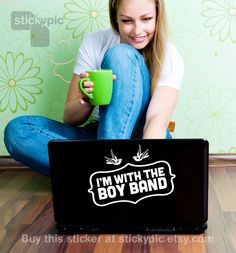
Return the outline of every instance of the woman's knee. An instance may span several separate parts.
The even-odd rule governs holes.
[[[139,53],[135,48],[127,44],[118,44],[108,49],[105,55],[109,55],[118,57],[123,56],[132,56],[138,53]]]
[[[40,116],[32,116],[28,115],[26,116],[20,116],[12,119],[6,126],[4,130],[4,141],[7,148],[11,144],[9,143],[15,142],[19,139],[23,137],[27,134],[27,131],[26,126],[36,120],[39,120]]]
[[[4,142],[7,149],[10,154],[14,153],[13,152],[14,147],[13,147],[15,142],[17,142],[19,136],[19,132],[22,132],[20,131],[19,131],[21,123],[21,122],[25,121],[25,116],[21,116],[13,119],[8,123],[4,130]]]
[[[119,63],[119,65],[128,66],[125,64],[128,64],[130,62],[135,63],[133,62],[143,60],[143,56],[133,47],[127,44],[117,44],[106,51],[106,52],[103,59],[102,66],[104,69],[104,65],[110,64],[115,63]]]
[[[27,122],[29,118],[29,116],[20,116],[15,118],[10,121],[9,122],[5,128],[4,133],[4,137],[8,136],[12,134],[15,134],[20,127],[21,129],[21,125]]]

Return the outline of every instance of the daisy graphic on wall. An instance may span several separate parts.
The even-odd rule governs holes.
[[[169,33],[172,40],[177,47],[177,48],[181,50],[181,55],[186,57],[191,52],[195,52],[198,45],[198,39],[200,34],[199,27],[197,21],[197,19],[191,14],[193,13],[186,12],[180,5],[178,9],[174,8],[172,2],[168,7],[168,19]]]
[[[71,1],[64,4],[66,11],[64,15],[64,19],[68,21],[67,26],[66,24],[66,29],[74,31],[72,32],[73,38],[79,38],[82,40],[84,36],[88,32],[92,32],[105,27],[109,25],[108,6],[107,0],[96,0],[98,1],[90,0],[80,0],[75,1]]]
[[[40,68],[33,65],[33,59],[27,57],[22,53],[17,54],[16,56],[11,52],[7,52],[5,56],[0,55],[0,108],[0,112],[6,111],[8,107],[12,113],[16,113],[19,108],[25,111],[28,109],[28,103],[34,104],[36,101],[35,95],[42,94],[42,89],[39,87],[42,83],[42,78],[39,78]]]
[[[236,1],[234,0],[203,0],[202,3],[204,7],[202,14],[206,19],[204,23],[204,25],[208,28],[210,28],[211,35],[216,36],[218,36],[221,41],[225,41],[225,40],[229,39],[234,43],[236,43]]]
[[[201,138],[205,138],[209,141],[211,145],[215,145],[222,141],[229,141],[232,137],[236,130],[236,100],[234,96],[235,92],[231,89],[226,89],[222,90],[216,86],[210,86],[209,89],[201,89],[197,90],[195,96],[188,99],[186,112],[185,116],[189,121],[188,127],[188,131],[195,136]]]

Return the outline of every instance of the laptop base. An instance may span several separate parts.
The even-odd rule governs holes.
[[[199,234],[205,232],[203,231],[207,229],[207,223],[202,224],[194,226],[187,226],[153,227],[132,227],[132,229],[125,227],[115,227],[117,228],[107,226],[107,227],[103,226],[101,227],[77,225],[61,225],[57,224],[56,227],[58,235],[59,234]]]

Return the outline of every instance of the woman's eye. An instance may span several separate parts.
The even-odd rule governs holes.
[[[123,23],[131,23],[131,20],[122,20]]]
[[[153,19],[152,17],[147,17],[149,18],[144,18],[144,21],[149,21]]]

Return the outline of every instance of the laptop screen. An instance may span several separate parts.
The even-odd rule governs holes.
[[[61,224],[95,227],[151,227],[201,224],[207,220],[207,197],[208,175],[208,142],[199,139],[189,140],[174,140],[110,140],[88,141],[54,141],[49,144],[49,150],[51,170],[55,221]]]

